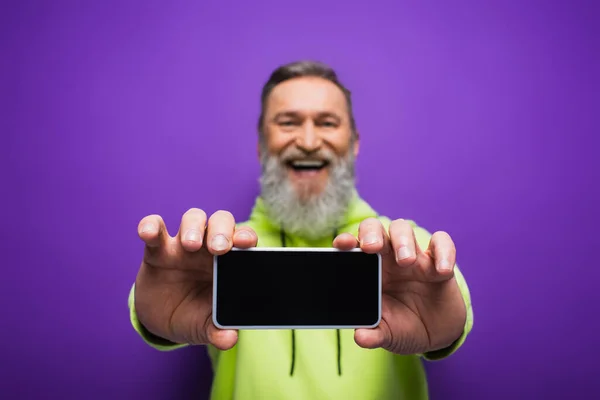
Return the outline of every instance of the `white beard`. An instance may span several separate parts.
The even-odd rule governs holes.
[[[269,216],[289,234],[300,236],[306,239],[313,240],[331,236],[342,221],[355,190],[354,156],[351,150],[345,158],[338,158],[326,152],[324,158],[330,161],[328,182],[321,194],[309,196],[305,196],[289,182],[287,169],[279,157],[269,155],[267,151],[263,148],[261,160],[263,171],[260,179],[261,191],[261,196],[265,204]]]

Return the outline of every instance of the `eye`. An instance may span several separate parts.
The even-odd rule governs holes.
[[[284,119],[286,120],[282,120],[278,121],[278,125],[283,128],[289,129],[298,125],[298,121],[291,119]]]
[[[322,121],[320,125],[324,127],[331,128],[335,127],[338,125],[333,121],[328,120],[326,121]]]

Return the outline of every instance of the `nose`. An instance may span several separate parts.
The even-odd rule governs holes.
[[[322,144],[322,140],[318,133],[314,128],[314,125],[311,123],[307,123],[302,131],[298,135],[296,139],[296,144],[298,148],[307,153],[311,153],[319,150]]]

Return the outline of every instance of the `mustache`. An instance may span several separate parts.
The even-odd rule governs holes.
[[[328,150],[322,149],[308,154],[305,152],[296,148],[290,148],[280,155],[280,160],[284,163],[288,163],[293,161],[297,161],[301,160],[306,161],[323,161],[329,163],[333,163],[338,157],[332,152]]]

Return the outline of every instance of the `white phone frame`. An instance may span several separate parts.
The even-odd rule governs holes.
[[[345,329],[374,328],[378,326],[381,321],[382,315],[382,260],[381,255],[377,252],[378,268],[378,314],[377,321],[371,325],[282,325],[236,326],[222,325],[217,322],[217,315],[216,311],[217,301],[217,282],[218,256],[213,256],[213,287],[212,318],[213,323],[218,329],[245,330],[264,330],[268,329],[273,330],[306,329]],[[298,247],[254,247],[246,249],[234,248],[229,251],[251,251],[274,252],[364,252],[358,248],[348,250],[341,250],[334,248]]]

